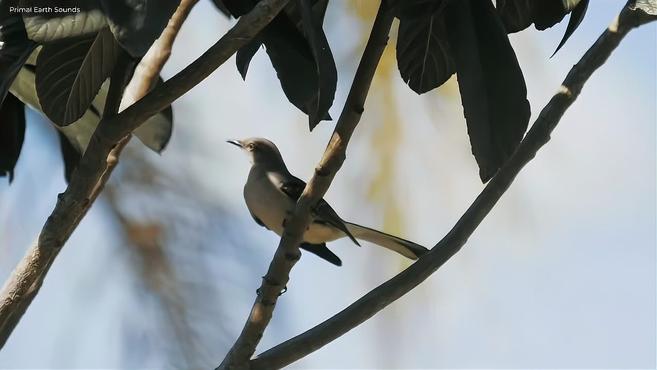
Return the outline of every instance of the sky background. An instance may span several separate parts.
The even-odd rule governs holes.
[[[400,368],[654,368],[656,355],[656,131],[657,32],[654,24],[631,32],[605,65],[596,72],[554,132],[551,141],[523,171],[461,251],[427,281],[359,327],[291,366],[298,369]],[[231,60],[174,104],[175,130],[169,147],[160,157],[131,142],[132,150],[178,183],[178,196],[148,188],[138,191],[117,180],[121,208],[134,219],[153,220],[166,213],[191,225],[168,248],[177,275],[204,281],[187,319],[196,334],[197,362],[205,368],[218,364],[242,327],[279,237],[254,224],[242,199],[242,187],[249,169],[248,159],[225,139],[264,136],[277,143],[292,173],[308,180],[335,125],[325,121],[309,134],[305,117],[285,99],[265,51],[258,51],[244,83]],[[396,69],[392,44],[369,94],[364,116],[350,143],[347,159],[325,198],[347,220],[382,229],[430,247],[448,231],[483,188],[470,147],[454,78],[436,91],[418,96],[405,86]],[[57,259],[41,291],[0,354],[0,368],[156,368],[180,366],[171,355],[174,345],[159,335],[163,319],[156,300],[146,293],[107,201],[100,200],[84,220]],[[328,245],[344,262],[339,268],[307,255],[294,267],[287,293],[280,298],[273,320],[258,348],[260,352],[316,325],[409,265],[402,257],[368,244],[359,249],[346,240]],[[38,234],[59,193],[65,189],[56,137],[38,115],[30,113],[26,140],[13,183],[0,182],[0,277],[4,280]],[[602,0],[592,2],[584,22],[554,59],[549,58],[562,36],[567,21],[541,33],[532,29],[510,36],[526,79],[533,121],[570,69],[615,16],[623,2]],[[338,117],[371,24],[367,17],[375,2],[336,0],[330,4],[324,25],[338,65],[339,85],[331,115]],[[214,43],[232,24],[207,1],[199,1],[183,29],[163,74],[171,77]]]

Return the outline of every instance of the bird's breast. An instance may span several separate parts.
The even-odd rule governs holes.
[[[244,189],[244,195],[247,206],[251,213],[266,225],[267,228],[275,232],[279,235],[282,235],[283,229],[283,220],[287,217],[287,213],[291,211],[294,204],[288,197],[288,196],[279,190],[276,184],[269,179],[266,174],[262,174],[252,170],[246,183]]]
[[[256,168],[252,168],[244,188],[244,197],[248,208],[251,213],[263,223],[266,227],[280,236],[283,234],[284,228],[283,221],[290,216],[295,206],[295,202],[279,189],[279,180],[276,176],[260,170]],[[345,236],[342,232],[331,226],[312,220],[303,237],[303,241],[313,244],[319,244],[325,242],[334,240]]]

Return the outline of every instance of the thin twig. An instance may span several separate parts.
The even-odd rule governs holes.
[[[149,49],[137,66],[132,78],[124,90],[119,111],[133,104],[150,92],[157,82],[164,66],[170,57],[175,39],[192,9],[199,0],[182,0],[160,36]],[[91,195],[89,205],[93,204],[104,188],[112,173],[118,164],[121,153],[133,136],[129,134],[118,142],[110,152],[106,161],[106,168]]]
[[[429,252],[407,269],[373,290],[339,313],[311,329],[262,353],[249,363],[249,370],[281,368],[300,359],[324,346],[364,322],[414,288],[430,276],[460,249],[508,188],[516,176],[526,164],[534,158],[539,149],[549,141],[551,133],[567,109],[576,99],[589,77],[603,64],[629,31],[651,19],[640,10],[634,10],[629,3],[621,12],[618,18],[600,37],[568,74],[559,90],[545,107],[516,151],[498,173],[488,184],[448,234]]]
[[[293,215],[286,224],[284,232],[267,273],[263,279],[253,307],[241,333],[219,367],[219,369],[245,369],[271,319],[279,293],[289,280],[289,273],[300,256],[298,245],[310,220],[310,210],[322,198],[345,159],[348,142],[360,120],[370,85],[386,45],[393,18],[391,14],[385,11],[385,2],[382,2],[375,20],[370,36],[354,78],[351,88],[338,122],[322,158],[296,205]]]
[[[129,57],[127,53],[123,52],[120,57],[119,64],[115,73],[116,77],[112,75],[112,81],[116,80],[116,83],[111,84],[108,93],[102,117],[106,117],[115,116],[119,111],[123,100],[124,90],[128,83],[127,79],[129,78],[135,62]],[[97,183],[89,197],[89,201],[85,210],[80,214],[76,223],[72,228],[75,229],[79,223],[86,214],[102,190],[111,173],[118,163],[118,154],[126,146],[129,139],[124,139],[115,146],[110,153],[106,161],[106,168],[101,178]]]
[[[160,36],[154,43],[137,66],[133,78],[125,89],[121,106],[121,110],[133,104],[150,92],[157,81],[164,66],[168,60],[171,54],[174,42],[183,24],[194,6],[199,0],[181,0],[180,4],[170,19],[166,27]]]
[[[0,294],[0,348],[4,345],[22,316],[38,292],[53,261],[91,204],[92,191],[96,188],[106,169],[106,162],[111,150],[125,137],[151,116],[165,108],[208,76],[240,48],[250,41],[257,33],[273,19],[289,0],[263,0],[258,3],[251,12],[245,15],[213,46],[195,61],[175,76],[117,115],[110,117],[103,117],[92,137],[86,150],[65,192],[59,195],[55,208],[45,223],[39,236],[37,244],[30,248],[7,280]]]

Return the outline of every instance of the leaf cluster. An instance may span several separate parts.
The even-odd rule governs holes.
[[[56,6],[68,12],[51,12],[35,11],[40,8],[52,8],[52,0],[0,0],[0,143],[0,176],[9,175],[10,182],[21,150],[25,128],[25,105],[43,114],[59,132],[67,180],[77,164],[102,116],[107,97],[110,77],[115,69],[135,65],[162,32],[178,3],[174,0],[60,0]],[[172,124],[172,112],[169,108],[148,120],[136,131],[136,135],[150,148],[159,152],[164,148],[171,134]],[[12,8],[33,9],[33,11],[11,11]],[[132,63],[120,63],[121,59]]]
[[[561,21],[568,13],[572,12],[567,30],[557,49],[561,48],[583,19],[589,0],[498,0],[495,5],[489,0],[388,0],[389,6],[400,21],[396,47],[398,65],[401,77],[414,92],[423,94],[440,86],[456,73],[473,154],[479,166],[479,174],[482,181],[486,182],[497,172],[518,146],[526,130],[530,116],[530,108],[523,74],[507,34],[520,31],[534,24],[537,29],[543,30]]]
[[[400,20],[396,42],[397,62],[401,78],[416,94],[424,94],[443,84],[456,73],[473,154],[479,166],[479,176],[485,183],[497,172],[517,147],[526,130],[530,116],[530,109],[524,77],[507,33],[520,31],[534,24],[537,29],[543,30],[561,21],[568,13],[572,13],[566,32],[557,49],[561,48],[583,19],[589,0],[498,0],[495,6],[491,0],[383,0],[387,10]],[[250,61],[260,48],[264,46],[284,92],[291,103],[308,115],[311,131],[322,119],[330,119],[328,112],[333,100],[337,80],[334,61],[322,27],[328,0],[293,0],[253,41],[238,52],[236,60],[238,70],[245,79]],[[248,12],[259,0],[213,0],[221,12],[237,18]]]
[[[108,80],[122,58],[138,61],[162,31],[177,5],[176,0],[62,0],[59,6],[80,9],[70,13],[11,13],[10,7],[43,7],[51,5],[50,0],[0,0],[0,102],[7,102],[0,106],[0,175],[8,174],[11,178],[21,149],[25,127],[23,104],[43,113],[60,132],[68,176],[76,165],[102,115],[107,94]],[[564,36],[557,49],[561,47],[581,22],[586,12],[589,0],[498,0],[495,5],[491,0],[383,0],[384,9],[399,19],[399,31],[396,39],[397,63],[401,78],[416,94],[424,94],[440,86],[456,74],[473,155],[478,163],[480,179],[486,182],[499,170],[517,147],[527,128],[530,110],[523,73],[507,35],[533,25],[541,31],[561,21],[568,13],[572,13]],[[237,69],[245,80],[252,57],[264,47],[288,100],[307,115],[311,131],[321,120],[331,120],[329,112],[334,100],[338,78],[336,64],[324,30],[324,20],[329,0],[292,0],[253,40],[239,50],[236,57]],[[171,135],[172,117],[170,107],[146,122],[135,134],[151,149],[161,151]],[[249,12],[260,0],[212,0],[222,13],[237,18]]]

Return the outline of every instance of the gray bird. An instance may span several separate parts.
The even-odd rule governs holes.
[[[227,142],[242,148],[248,155],[252,165],[244,190],[245,201],[252,216],[257,223],[281,236],[283,232],[285,220],[292,212],[298,199],[306,186],[305,182],[294,176],[289,172],[277,147],[270,141],[263,138],[250,138],[242,140],[231,140]],[[299,247],[310,252],[337,266],[342,264],[340,258],[328,249],[325,243],[348,236],[355,244],[360,245],[356,239],[361,239],[394,251],[410,259],[416,259],[429,250],[422,246],[406,240],[372,229],[342,220],[326,201],[322,199],[313,210],[311,222],[303,236],[303,242]]]

